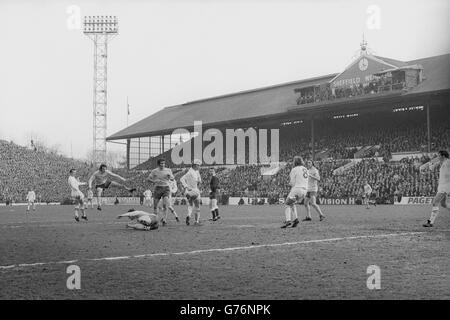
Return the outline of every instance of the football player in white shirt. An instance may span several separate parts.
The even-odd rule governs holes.
[[[79,190],[79,186],[82,185],[86,185],[86,183],[82,183],[75,177],[76,175],[76,169],[71,169],[70,171],[70,175],[68,179],[68,182],[71,189],[71,196],[72,198],[75,202],[75,210],[74,208],[75,215],[75,219],[78,223],[79,221],[79,211],[81,211],[82,215],[82,219],[86,220],[87,221],[88,220],[85,212],[84,199],[84,194]]]
[[[194,215],[195,218],[194,225],[200,225],[200,200],[201,194],[198,186],[201,182],[201,177],[199,171],[199,167],[201,164],[201,160],[195,159],[192,166],[185,175],[180,178],[180,181],[185,190],[184,191],[186,197],[188,201],[188,214],[186,218],[186,225],[189,225],[193,209],[193,206],[195,206],[195,210]]]
[[[296,201],[301,201],[306,196],[308,183],[308,171],[306,167],[304,167],[304,163],[302,158],[298,156],[293,158],[293,168],[290,173],[290,180],[291,190],[285,202],[285,215],[286,219],[284,223],[280,228],[286,228],[289,226],[296,227],[299,222],[295,204]],[[293,221],[290,219],[293,218]]]
[[[364,180],[365,183],[363,187],[364,191],[364,196],[363,194],[364,200],[364,204],[366,205],[366,209],[370,209],[370,203],[371,203],[370,199],[372,192],[372,187],[368,184],[367,180]]]
[[[152,191],[149,189],[143,193],[144,197],[144,202],[143,204],[144,206],[148,205],[150,207],[154,206],[153,205]]]
[[[321,221],[325,218],[319,206],[316,202],[316,198],[318,190],[318,182],[320,181],[320,177],[318,169],[313,166],[313,161],[309,160],[305,163],[308,170],[308,184],[307,193],[305,199],[306,214],[306,218],[301,221],[311,221],[310,204],[318,212],[320,221]]]
[[[119,215],[116,219],[119,219],[123,217],[127,217],[131,220],[136,220],[136,223],[131,223],[127,224],[127,227],[132,228],[136,230],[150,231],[151,230],[158,229],[159,225],[158,218],[156,214],[150,213],[143,211],[137,211],[134,209],[130,209],[127,213]]]
[[[34,191],[30,188],[27,194],[26,199],[28,201],[27,212],[28,213],[30,209],[30,206],[32,206],[33,211],[35,211],[35,207],[36,195]]]
[[[90,208],[93,209],[93,199],[94,195],[92,189],[88,189],[87,194],[87,206],[88,208],[90,204]]]
[[[430,164],[430,169],[433,170],[440,163],[439,178],[437,193],[433,200],[432,205],[432,211],[430,217],[425,224],[422,225],[425,227],[433,227],[436,218],[437,218],[439,211],[439,203],[441,206],[450,210],[447,200],[450,194],[450,163],[449,154],[446,150],[442,150],[438,152],[438,161],[432,160]]]
[[[101,198],[103,190],[108,188],[111,186],[117,186],[121,187],[125,189],[131,193],[135,191],[135,188],[129,188],[122,184],[114,181],[110,181],[109,177],[113,177],[120,180],[124,182],[128,180],[124,178],[107,170],[107,164],[101,164],[98,170],[93,173],[88,182],[89,189],[92,189],[92,183],[95,179],[96,183],[95,187],[97,192],[97,210],[101,210]]]

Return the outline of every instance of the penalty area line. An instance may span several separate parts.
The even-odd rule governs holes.
[[[361,239],[380,238],[384,238],[404,236],[411,236],[425,234],[428,232],[406,232],[402,233],[396,233],[372,235],[366,235],[332,238],[289,242],[246,246],[242,246],[223,248],[214,248],[189,251],[153,253],[127,256],[106,257],[98,258],[85,258],[72,260],[54,261],[48,262],[26,263],[16,264],[0,266],[0,270],[4,270],[17,268],[61,264],[71,264],[80,262],[99,261],[112,261],[145,258],[168,256],[175,256],[206,253],[217,252],[225,252],[256,249],[263,248],[268,248],[299,245],[317,243],[323,243],[352,240]]]

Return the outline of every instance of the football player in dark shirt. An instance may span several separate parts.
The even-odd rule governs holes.
[[[215,221],[219,219],[220,219],[218,207],[217,202],[217,192],[219,188],[219,180],[216,176],[216,173],[214,168],[210,168],[210,172],[212,176],[210,182],[210,190],[211,190],[209,195],[210,201],[209,207],[212,214],[212,220]]]

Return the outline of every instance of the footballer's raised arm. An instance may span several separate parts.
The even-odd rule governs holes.
[[[117,174],[114,173],[108,170],[105,171],[111,176],[121,180],[124,182],[126,181],[126,179]]]
[[[119,219],[123,217],[127,217],[131,219],[132,220],[133,220],[140,217],[140,216],[145,215],[142,212],[138,211],[131,211],[133,212],[129,212],[119,215],[117,218]]]
[[[155,182],[155,174],[153,170],[150,172],[150,174],[147,179],[149,181],[153,183]]]
[[[167,169],[169,170],[169,180],[173,181],[175,179],[173,173],[171,169]]]

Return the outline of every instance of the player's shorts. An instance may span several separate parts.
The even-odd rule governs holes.
[[[186,198],[189,200],[195,200],[201,197],[200,192],[198,189],[193,189],[186,192]]]
[[[450,185],[448,184],[446,185],[438,185],[437,193],[446,193],[448,196],[450,193]]]
[[[363,195],[363,198],[367,199],[365,198],[370,199],[371,195],[371,193],[366,193]]]
[[[317,191],[307,191],[306,196],[306,198],[310,198],[314,196],[315,198],[317,195]]]
[[[287,198],[299,200],[301,200],[306,196],[307,192],[308,191],[304,188],[298,187],[293,187],[288,195],[288,197]]]
[[[35,199],[32,199],[28,200],[28,203],[34,203],[35,201]]]
[[[79,204],[83,204],[84,196],[85,195],[81,192],[77,193],[78,192],[73,192],[71,195],[72,199],[75,203],[76,205]]]
[[[217,195],[217,191],[215,190],[213,191],[211,191],[209,195],[209,199],[216,199]]]
[[[153,191],[153,196],[156,201],[160,200],[162,198],[171,196],[170,195],[170,188],[167,186],[156,186],[154,192]]]
[[[96,189],[98,188],[105,189],[109,188],[110,184],[111,186],[111,181],[106,181],[106,182],[102,184],[96,185]]]

